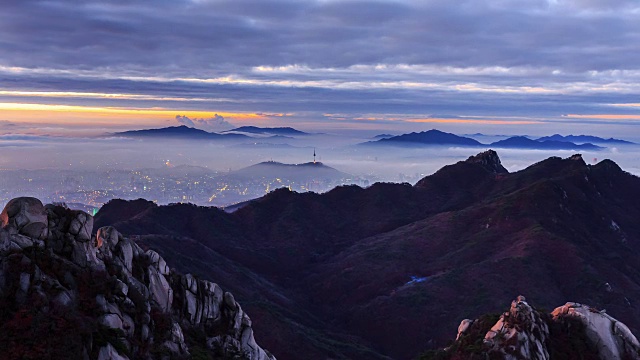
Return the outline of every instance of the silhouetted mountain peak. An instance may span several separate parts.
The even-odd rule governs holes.
[[[364,143],[367,144],[387,144],[402,145],[400,144],[409,145],[413,144],[426,145],[436,145],[440,146],[445,145],[468,146],[474,147],[475,146],[481,146],[482,144],[475,140],[470,138],[460,136],[450,133],[443,132],[435,129],[417,133],[416,132],[385,138],[375,141]]]
[[[605,159],[596,164],[593,168],[596,169],[601,169],[605,170],[609,172],[623,172],[623,171],[618,164],[613,161],[609,159]]]
[[[482,166],[489,171],[497,174],[504,173],[508,173],[508,170],[502,166],[500,159],[496,151],[492,150],[488,150],[474,156],[470,156],[466,161],[466,162],[478,164]]]
[[[258,178],[262,177],[281,178],[303,182],[316,178],[327,178],[338,179],[348,177],[348,174],[342,172],[336,169],[319,162],[310,162],[299,164],[289,164],[272,161],[266,161],[237,170],[228,175],[235,178]]]
[[[199,129],[190,127],[183,125],[175,126],[160,128],[136,130],[131,130],[122,132],[118,132],[113,135],[118,136],[140,138],[146,138],[189,139],[212,140],[235,139],[251,139],[251,137],[241,134],[221,134],[209,132]]]
[[[582,166],[586,166],[586,163],[583,158],[582,154],[575,154],[566,159],[577,162]]]
[[[539,141],[560,141],[578,143],[592,143],[615,144],[623,144],[621,145],[630,144],[635,144],[629,141],[613,138],[607,138],[609,139],[588,135],[569,135],[565,136],[558,134],[554,134],[554,135],[542,137],[537,139]]]
[[[511,148],[534,149],[563,150],[601,150],[602,147],[589,143],[576,144],[568,141],[548,140],[534,140],[524,136],[514,136],[509,138],[491,143],[489,146],[499,148]]]

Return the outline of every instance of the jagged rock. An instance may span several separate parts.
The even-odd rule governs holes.
[[[90,243],[93,224],[93,218],[89,215],[81,211],[75,210],[71,210],[63,206],[49,204],[44,207],[48,217],[48,236],[46,240],[46,246],[50,248],[55,252],[70,258],[74,263],[82,267],[93,266],[103,266],[102,262],[97,257],[97,250],[95,246]]]
[[[100,323],[105,326],[114,329],[122,329],[123,327],[123,323],[121,317],[116,314],[104,314],[100,320]]]
[[[67,291],[62,291],[53,299],[53,303],[57,304],[61,306],[69,306],[73,303],[74,299],[71,293]]]
[[[542,320],[538,312],[533,309],[526,301],[525,296],[518,296],[517,300],[513,301],[509,311],[504,313],[498,321],[485,336],[485,344],[490,348],[490,352],[497,352],[502,354],[506,360],[525,359],[538,360],[549,359],[549,354],[545,344],[546,340],[549,335],[548,325]]]
[[[93,218],[87,214],[82,212],[78,212],[75,218],[71,222],[69,226],[69,232],[74,235],[76,235],[76,241],[91,241],[91,233],[93,226]]]
[[[117,295],[124,297],[126,297],[128,293],[128,287],[125,283],[118,279],[115,284],[114,289],[114,293]]]
[[[91,317],[96,319],[86,324],[73,324],[75,331],[54,334],[76,343],[77,353],[67,354],[70,358],[95,359],[126,359],[130,356],[142,359],[189,358],[189,349],[186,329],[196,329],[206,334],[200,346],[224,357],[243,354],[243,359],[260,360],[276,360],[255,343],[250,320],[230,293],[225,293],[217,284],[190,276],[173,273],[159,254],[152,250],[144,251],[134,242],[120,234],[112,227],[99,228],[92,242],[91,230],[94,219],[88,214],[56,205],[43,206],[36,198],[20,198],[10,201],[2,213],[3,227],[0,231],[0,303],[9,305],[7,309],[20,308],[31,316],[50,317],[57,325],[48,329],[63,331],[65,324]],[[0,348],[11,350],[14,342],[3,343],[0,335]],[[55,309],[64,309],[64,321],[59,318]],[[30,336],[30,331],[23,334],[18,331],[13,336]],[[46,327],[47,321],[38,320]]]
[[[228,293],[230,292],[225,292],[224,297],[225,306],[226,304],[229,308],[234,309],[237,307],[237,304],[233,295],[234,294]]]
[[[115,246],[122,238],[121,234],[114,228],[110,226],[106,226],[98,229],[96,235],[96,247],[102,251],[105,251],[101,248],[106,245],[106,249],[113,249]]]
[[[508,173],[508,170],[502,165],[499,157],[497,153],[493,150],[488,150],[474,156],[470,156],[466,161],[466,162],[479,164],[480,165],[489,171],[498,174],[503,174]]]
[[[628,327],[603,311],[599,311],[589,306],[570,302],[556,309],[550,314],[541,314],[534,308],[528,304],[522,295],[511,303],[509,311],[502,314],[497,322],[485,333],[486,329],[493,321],[487,323],[488,315],[473,321],[466,319],[461,322],[455,344],[436,353],[434,357],[424,357],[420,359],[505,359],[509,360],[522,359],[536,359],[569,358],[613,360],[640,359],[640,344]],[[481,338],[484,348],[476,348]],[[566,339],[573,336],[572,340]]]
[[[184,336],[181,326],[177,322],[173,322],[170,331],[169,338],[163,343],[164,347],[171,351],[171,352],[175,354],[184,355],[188,354],[188,349],[185,343]]]
[[[11,231],[36,239],[45,239],[48,234],[48,222],[47,213],[42,203],[38,199],[30,197],[20,197],[9,201],[0,215],[0,222],[3,228],[7,228]]]
[[[467,319],[463,319],[465,320],[462,320],[458,328],[458,333],[456,337],[456,340],[459,340],[461,336],[465,334],[470,327],[474,322],[474,320]]]
[[[15,243],[16,245],[22,249],[24,249],[30,247],[34,245],[34,240],[28,237],[23,235],[16,234],[11,236],[11,242]]]
[[[148,250],[147,249],[146,254],[151,262],[156,268],[161,275],[169,275],[170,270],[165,261],[158,253],[152,250]]]
[[[604,312],[582,304],[569,302],[564,305],[557,308],[551,313],[555,321],[560,321],[568,317],[580,320],[586,327],[586,335],[597,348],[599,355],[601,359],[640,359],[640,344],[636,338],[625,324],[618,321]]]
[[[164,275],[160,274],[154,266],[150,266],[147,270],[147,278],[149,279],[148,286],[149,291],[152,298],[159,307],[165,312],[170,310],[173,300],[173,291],[171,287],[166,279]]]
[[[107,345],[101,348],[98,355],[97,360],[129,360],[129,358],[125,356],[120,355],[110,343],[107,344]]]
[[[180,283],[173,287],[180,292],[176,294],[177,298],[182,300],[181,312],[186,320],[193,324],[198,324],[207,322],[208,320],[215,321],[219,319],[221,312],[223,293],[222,289],[216,284],[206,281],[196,279],[189,274],[180,278]]]

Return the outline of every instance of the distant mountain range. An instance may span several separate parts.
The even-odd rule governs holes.
[[[368,145],[379,145],[414,146],[419,144],[422,145],[453,145],[473,147],[484,146],[481,143],[473,139],[452,134],[433,129],[428,131],[420,132],[414,132],[407,134],[400,135],[364,143]]]
[[[488,144],[483,144],[476,140],[471,138],[448,133],[433,129],[431,130],[417,133],[415,132],[381,139],[364,143],[361,145],[389,145],[405,147],[428,146],[451,146],[505,148],[512,149],[516,148],[523,149],[556,150],[600,150],[602,147],[589,143],[578,144],[564,140],[558,140],[559,135],[535,140],[522,136],[515,136]],[[601,139],[605,141],[622,141],[614,139],[607,140]]]
[[[606,139],[594,136],[580,135],[576,136],[572,135],[564,136],[557,134],[550,136],[533,139],[523,136],[515,136],[488,144],[484,144],[472,138],[432,129],[424,132],[415,132],[395,136],[390,134],[381,134],[374,137],[375,140],[359,144],[371,146],[389,145],[399,147],[438,146],[483,147],[517,149],[562,150],[599,150],[604,148],[593,143],[602,144],[632,145],[632,142],[612,138]],[[138,138],[184,139],[195,140],[233,140],[237,141],[248,140],[254,141],[257,136],[262,139],[277,140],[291,139],[296,136],[305,136],[311,134],[288,127],[266,127],[244,126],[218,133],[214,133],[182,125],[155,129],[133,130],[115,133],[115,136]],[[275,147],[271,145],[263,143],[263,147]],[[279,146],[287,146],[283,144],[275,144]]]
[[[551,157],[512,174],[506,171],[495,151],[488,151],[444,167],[414,184],[378,183],[368,187],[341,186],[323,194],[278,189],[230,213],[214,208],[182,204],[160,206],[145,200],[128,201],[114,200],[103,206],[95,217],[94,228],[110,224],[126,235],[136,235],[143,246],[157,249],[171,267],[216,281],[234,294],[252,318],[257,340],[281,360],[333,358],[364,359],[414,359],[426,349],[444,346],[462,320],[500,309],[519,293],[531,298],[541,308],[551,309],[568,301],[591,305],[625,323],[637,335],[640,330],[640,222],[640,178],[627,173],[610,159],[588,166],[579,154],[567,158]],[[474,349],[482,350],[485,326],[480,324],[483,331]],[[497,317],[485,322],[493,327]]]
[[[306,135],[310,134],[290,127],[265,127],[247,126],[243,126],[229,130],[227,130],[220,133],[245,133],[265,135],[297,136]]]
[[[611,138],[606,139],[600,137],[585,135],[571,135],[563,136],[558,134],[554,134],[554,135],[543,137],[536,139],[539,141],[565,141],[572,142],[577,144],[591,142],[589,143],[604,144],[636,144],[629,141],[619,139]]]
[[[533,140],[523,136],[517,136],[494,142],[488,145],[493,148],[510,148],[527,149],[550,150],[600,150],[604,148],[590,143],[580,144],[576,144],[568,141],[546,140]]]
[[[207,140],[236,140],[251,139],[251,137],[240,134],[218,134],[182,125],[180,126],[169,127],[154,129],[133,130],[122,132],[118,132],[113,135],[117,136],[139,138],[153,138],[176,139]]]
[[[210,132],[182,125],[177,126],[153,129],[133,130],[115,133],[116,136],[139,138],[191,139],[192,140],[240,140],[255,139],[255,135],[261,135],[260,139],[284,139],[289,138],[294,135],[307,135],[309,134],[289,127],[273,128],[263,128],[252,126],[246,126],[218,133]]]

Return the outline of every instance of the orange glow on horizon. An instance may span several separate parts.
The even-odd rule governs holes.
[[[193,119],[198,118],[210,118],[217,114],[225,118],[238,121],[249,120],[265,120],[269,115],[253,113],[238,113],[215,111],[156,108],[93,107],[89,106],[42,104],[8,103],[0,103],[0,119],[21,122],[29,122],[50,121],[62,124],[94,125],[101,124],[112,125],[135,122],[147,124],[158,124],[169,121],[173,122],[176,115],[186,116]]]

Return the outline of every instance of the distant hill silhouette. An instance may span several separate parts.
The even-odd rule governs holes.
[[[320,162],[311,162],[299,164],[288,164],[272,161],[266,161],[237,170],[232,172],[227,176],[240,179],[259,178],[267,178],[271,179],[276,177],[290,179],[290,180],[307,181],[314,179],[327,178],[336,180],[345,178],[349,176],[348,174],[341,172]]]
[[[384,138],[376,141],[365,142],[364,145],[383,145],[406,146],[442,145],[452,145],[478,147],[483,145],[481,143],[473,139],[452,134],[433,129],[427,131],[415,133],[417,132]]]
[[[278,135],[287,136],[304,135],[308,135],[310,134],[290,127],[267,127],[245,126],[234,128],[234,129],[223,131],[222,133],[240,132],[247,133],[267,135]]]
[[[542,137],[537,139],[539,141],[549,141],[547,140],[556,141],[566,141],[576,143],[588,143],[615,144],[628,144],[630,145],[635,143],[628,141],[619,139],[611,138],[606,139],[599,137],[587,135],[571,135],[563,136],[558,134],[554,134],[554,135]]]
[[[523,149],[556,150],[600,150],[603,148],[590,143],[578,144],[566,141],[544,140],[545,141],[537,140],[533,140],[523,136],[516,136],[489,144],[490,147],[495,148],[516,148]]]
[[[374,146],[385,145],[402,146],[406,147],[427,146],[451,146],[504,148],[534,149],[543,150],[598,150],[603,148],[596,145],[588,143],[582,144],[577,144],[567,141],[547,140],[543,141],[537,140],[533,140],[523,136],[515,136],[488,144],[484,144],[474,139],[440,131],[434,129],[428,131],[416,133],[415,132],[386,138],[382,138],[378,140],[366,142],[360,145],[370,145]]]
[[[177,139],[208,140],[229,140],[234,139],[238,140],[247,139],[251,139],[251,137],[240,134],[223,134],[213,133],[198,129],[183,125],[179,126],[152,129],[133,130],[115,133],[115,136],[142,138],[154,138]]]
[[[373,137],[371,138],[375,140],[391,138],[395,136],[396,135],[388,134],[380,134]]]

